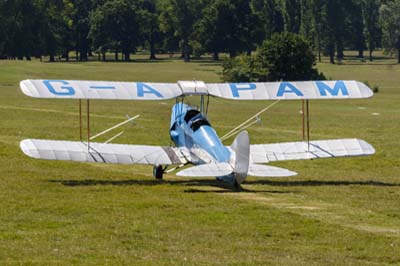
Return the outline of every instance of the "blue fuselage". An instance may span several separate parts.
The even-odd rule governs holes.
[[[204,114],[201,113],[195,108],[182,103],[178,103],[173,106],[172,110],[170,132],[171,138],[177,147],[183,148],[187,149],[188,155],[190,157],[190,161],[194,164],[199,164],[215,162],[229,162],[231,154],[229,150],[224,146],[214,130],[211,126]]]

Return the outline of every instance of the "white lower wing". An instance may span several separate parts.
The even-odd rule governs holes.
[[[76,161],[83,162],[95,162],[121,164],[145,164],[156,165],[160,164],[167,165],[187,163],[185,159],[181,154],[178,148],[170,147],[138,145],[109,144],[95,143],[90,143],[89,148],[87,143],[74,141],[59,141],[49,140],[27,139],[20,142],[20,149],[28,156],[39,159]]]
[[[304,142],[293,142],[269,144],[265,144],[251,145],[250,150],[250,156],[253,163],[266,163],[272,161],[297,160],[323,158],[345,157],[354,156],[363,156],[375,154],[375,149],[365,141],[357,139],[337,139],[335,140],[330,140],[310,141],[310,143]]]

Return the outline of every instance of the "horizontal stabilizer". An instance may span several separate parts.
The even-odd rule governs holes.
[[[251,164],[249,168],[248,176],[267,177],[287,177],[297,175],[297,173],[286,169],[273,166],[262,165],[256,164]]]
[[[204,164],[195,166],[185,169],[181,171],[176,174],[177,176],[194,177],[211,177],[222,176],[226,175],[231,174],[233,170],[229,163],[213,163],[209,164]]]
[[[87,143],[74,141],[59,141],[49,140],[27,139],[20,142],[20,149],[28,156],[39,159],[76,161],[81,162],[95,162],[121,164],[142,164],[159,165],[163,164],[168,165],[185,163],[186,161],[180,153],[179,149],[172,147],[137,145],[115,144],[91,143],[88,148]]]
[[[292,142],[268,144],[261,144],[251,145],[250,150],[250,156],[253,163],[267,163],[273,161],[298,160],[324,158],[344,157],[357,156],[365,156],[375,154],[375,149],[368,143],[359,139],[335,139],[333,140],[328,140],[310,141],[309,144],[305,141],[299,142]]]

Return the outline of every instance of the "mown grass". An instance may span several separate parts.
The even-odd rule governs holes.
[[[400,161],[398,157],[400,120],[400,66],[390,59],[382,58],[372,63],[349,58],[340,65],[318,64],[319,69],[333,79],[358,79],[379,86],[379,92],[372,99],[347,101],[311,101],[311,137],[317,139],[359,137],[373,144],[378,153],[370,157],[275,163],[300,173],[296,177],[277,179],[249,178],[242,193],[234,193],[213,179],[180,179],[170,173],[162,183],[153,180],[150,166],[121,166],[33,160],[23,155],[19,148],[19,142],[25,138],[78,139],[79,130],[76,101],[32,99],[24,96],[18,88],[19,80],[29,78],[113,80],[174,82],[183,79],[194,79],[215,82],[219,81],[220,64],[202,60],[188,63],[167,59],[150,63],[144,60],[130,63],[53,63],[0,61],[0,255],[0,265],[396,265],[400,264]],[[168,128],[171,107],[174,101],[161,102],[92,101],[92,132],[98,132],[123,120],[126,115],[141,114],[135,125],[124,127],[125,134],[115,142],[122,143],[169,145]],[[301,139],[300,102],[281,102],[262,116],[262,124],[249,128],[252,143],[263,143]],[[271,102],[237,102],[211,99],[209,115],[213,125],[221,136]]]

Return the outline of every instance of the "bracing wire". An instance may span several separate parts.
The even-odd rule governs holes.
[[[221,139],[223,141],[235,135],[241,131],[258,122],[258,120],[254,121],[251,120],[256,119],[260,116],[260,115],[268,110],[279,102],[281,100],[278,100],[276,101],[264,108],[260,111],[242,123],[238,126],[233,129],[224,135]]]

